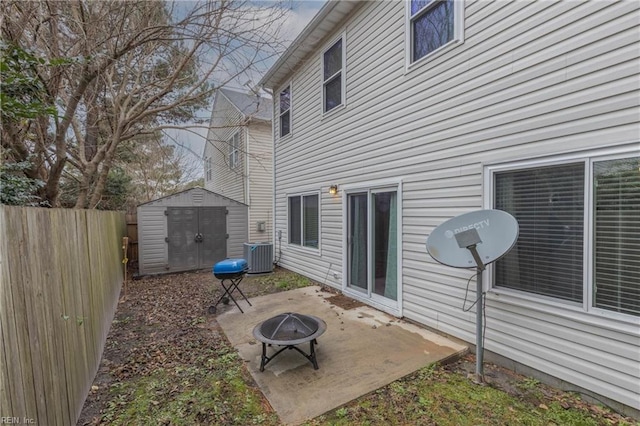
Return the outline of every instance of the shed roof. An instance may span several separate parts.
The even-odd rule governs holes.
[[[343,0],[329,0],[324,5],[311,21],[276,62],[267,72],[259,82],[259,86],[275,89],[297,66],[306,57],[317,48],[320,43],[342,22],[349,13],[362,3],[361,1]]]
[[[272,102],[267,98],[262,97],[259,95],[250,95],[250,94],[226,88],[218,89],[244,116],[258,119],[268,121],[272,120]]]
[[[200,187],[197,187],[188,189],[140,204],[139,203],[138,207],[154,205],[163,205],[170,199],[182,197],[191,193],[192,198],[199,199],[207,205],[205,196],[211,199],[216,199],[225,200],[226,203],[247,206],[246,204],[237,201],[225,196]]]

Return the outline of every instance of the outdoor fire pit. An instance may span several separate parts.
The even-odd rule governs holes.
[[[293,349],[297,351],[310,361],[316,370],[319,368],[316,359],[314,344],[317,344],[316,338],[323,334],[326,330],[326,323],[320,318],[310,315],[304,315],[296,313],[284,313],[271,318],[259,324],[253,329],[253,334],[256,339],[262,343],[262,351],[260,371],[264,371],[264,367],[272,360],[286,349]],[[269,357],[266,353],[267,345],[285,346]],[[306,342],[310,342],[310,352],[308,354],[295,346]]]

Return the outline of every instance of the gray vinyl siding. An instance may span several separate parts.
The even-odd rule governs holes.
[[[248,204],[246,193],[245,168],[245,146],[246,132],[241,112],[222,95],[217,95],[214,104],[211,121],[204,152],[204,158],[212,158],[212,181],[205,181],[205,188],[214,192],[242,203]],[[237,166],[231,169],[229,165],[229,141],[237,131],[240,135],[240,151]]]
[[[139,271],[141,275],[159,274],[173,272],[168,270],[168,248],[165,239],[168,235],[166,211],[167,207],[209,207],[213,206],[226,207],[228,211],[227,218],[227,257],[243,258],[243,245],[247,238],[248,207],[231,199],[201,188],[194,188],[185,191],[140,205],[137,209],[139,252]]]
[[[230,258],[244,258],[243,246],[248,237],[247,229],[248,213],[248,208],[245,206],[228,206],[227,225],[227,232],[229,236],[227,250],[227,256]]]
[[[315,54],[306,57],[295,71],[273,88],[292,82],[292,135],[275,142],[275,232],[282,231],[282,266],[338,288],[343,288],[343,225],[342,196],[329,196],[328,187],[392,178],[402,179],[402,313],[405,317],[472,343],[475,338],[475,312],[461,311],[470,272],[436,264],[425,250],[426,236],[439,224],[453,216],[485,207],[483,181],[484,165],[614,146],[639,147],[639,3],[634,1],[612,2],[490,2],[466,1],[464,42],[448,46],[407,69],[405,65],[405,2],[365,2],[324,41],[328,42],[344,32],[346,45],[346,106],[322,116],[320,54],[326,43],[320,43]],[[640,410],[640,333],[637,323],[613,320],[585,313],[503,301],[490,294],[487,303],[486,349]],[[319,251],[287,245],[287,195],[321,190],[321,238]]]
[[[271,135],[272,129],[270,122],[255,121],[250,123],[247,134],[249,149],[247,159],[249,173],[248,177],[249,185],[249,239],[253,242],[263,242],[272,241],[273,229],[273,148]],[[257,221],[265,221],[265,231],[257,231]]]
[[[166,272],[166,268],[168,264],[168,250],[165,238],[167,235],[167,219],[164,213],[167,207],[160,206],[154,207],[150,206],[146,208],[139,209],[137,214],[138,226],[139,256],[139,271],[141,275],[155,274]]]

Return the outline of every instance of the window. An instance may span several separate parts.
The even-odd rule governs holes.
[[[291,131],[291,94],[290,85],[284,89],[280,92],[279,99],[280,121],[280,137],[288,135]]]
[[[493,175],[495,208],[509,212],[518,220],[520,231],[518,241],[511,252],[496,263],[494,271],[494,285],[498,288],[510,288],[575,303],[590,310],[596,309],[640,316],[640,156],[613,158],[582,158],[568,163],[515,170],[495,171]]]
[[[240,136],[240,132],[236,132],[228,142],[229,154],[229,167],[233,169],[237,167],[239,163],[239,154]]]
[[[410,7],[409,20],[410,30],[410,50],[411,62],[414,62],[428,55],[456,38],[456,1],[452,0],[410,0]]]
[[[212,179],[212,161],[211,157],[207,157],[205,160],[205,177],[206,181],[211,181]]]
[[[289,198],[289,243],[306,247],[315,248],[319,248],[319,197],[316,193],[311,195],[293,196]]]
[[[323,53],[323,112],[328,112],[344,103],[344,60],[343,40],[342,37]]]

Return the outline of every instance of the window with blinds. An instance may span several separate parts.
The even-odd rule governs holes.
[[[301,205],[301,196],[289,197],[289,243],[294,244],[301,245],[301,228],[302,224]]]
[[[613,159],[586,158],[572,163],[515,170],[495,171],[493,175],[494,207],[509,212],[517,219],[520,229],[518,241],[510,253],[496,263],[494,269],[494,286],[518,290],[572,302],[583,305],[591,294],[591,305],[587,309],[600,309],[640,317],[640,156]],[[585,230],[586,223],[592,227]],[[585,199],[589,204],[585,210]],[[590,238],[584,242],[585,235]]]
[[[593,299],[595,307],[638,316],[640,312],[640,157],[593,162],[593,179],[594,195],[593,199],[594,219],[594,271]]]
[[[506,287],[576,302],[582,302],[583,294],[584,168],[584,163],[572,164],[498,173],[495,176],[495,208],[511,213],[517,220],[520,228],[518,241],[510,253],[496,264],[495,275],[495,287]]]
[[[307,247],[318,248],[318,232],[319,228],[318,217],[318,195],[303,196],[304,216],[303,245]]]
[[[311,195],[295,196],[289,197],[289,244],[301,245],[306,247],[315,248],[319,248],[319,197],[316,193]]]

